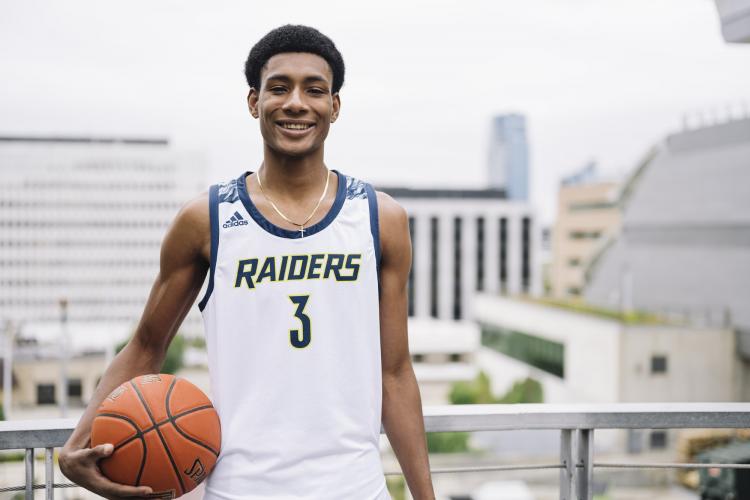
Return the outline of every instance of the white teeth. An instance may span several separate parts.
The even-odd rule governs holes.
[[[284,126],[282,127],[289,129],[294,129],[301,130],[306,129],[311,127],[311,125],[307,124],[292,124],[286,123],[281,125]]]

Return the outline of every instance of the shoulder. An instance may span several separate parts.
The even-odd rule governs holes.
[[[401,259],[409,254],[411,243],[409,233],[409,225],[408,214],[405,208],[388,194],[380,191],[375,191],[377,200],[381,249],[384,261],[391,261],[394,259]]]
[[[194,252],[200,253],[205,257],[210,251],[210,228],[209,205],[209,191],[206,189],[184,202],[173,219],[167,234],[170,243],[181,245]]]
[[[375,190],[378,206],[378,213],[381,223],[408,223],[408,214],[404,207],[388,194],[384,192]]]
[[[207,189],[185,201],[179,210],[175,218],[175,222],[181,224],[194,227],[199,226],[195,229],[204,228],[209,228],[210,221],[209,218],[209,191]]]

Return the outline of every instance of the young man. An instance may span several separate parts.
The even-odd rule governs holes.
[[[388,195],[374,191],[371,185],[324,165],[324,142],[340,111],[340,89],[344,80],[344,61],[332,41],[314,28],[287,24],[268,33],[252,48],[246,63],[249,111],[259,121],[264,143],[264,159],[257,172],[246,171],[236,178],[216,185],[181,207],[162,244],[160,269],[134,337],[110,364],[84,414],[60,455],[60,468],[69,479],[108,498],[144,495],[151,490],[111,483],[98,471],[96,461],[112,452],[108,444],[89,449],[91,424],[97,406],[118,385],[138,375],[159,372],[169,343],[198,295],[208,271],[208,287],[199,304],[205,326],[213,400],[222,424],[222,449],[216,465],[206,482],[206,499],[389,500],[378,447],[381,422],[403,470],[412,495],[419,500],[435,499],[431,482],[420,396],[409,355],[407,336],[407,280],[412,258],[406,211]]]

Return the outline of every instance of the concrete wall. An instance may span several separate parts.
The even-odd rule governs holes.
[[[680,328],[652,326],[626,327],[622,340],[620,358],[621,402],[725,402],[738,401],[737,374],[740,368],[736,356],[735,333],[729,330]],[[667,356],[667,371],[663,373],[651,373],[651,359],[653,355]]]
[[[556,394],[556,402],[608,403],[618,401],[619,387],[619,349],[621,325],[616,322],[534,303],[481,294],[475,299],[477,320],[562,343],[564,347],[564,378],[553,384],[546,378],[551,394]],[[556,386],[564,383],[565,391]]]

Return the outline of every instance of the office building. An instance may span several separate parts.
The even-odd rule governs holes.
[[[489,188],[504,189],[508,199],[524,201],[528,200],[529,184],[529,151],[525,116],[518,114],[496,115],[492,121],[489,143],[488,168]]]
[[[559,298],[579,297],[585,285],[585,270],[600,245],[619,230],[620,214],[619,202],[620,192],[620,182],[603,177],[598,173],[595,164],[591,163],[581,170],[562,180],[558,194],[557,219],[553,228],[552,261],[549,278],[552,295]]]
[[[475,355],[478,366],[487,372],[496,391],[501,392],[515,380],[531,377],[542,384],[545,403],[561,404],[582,403],[722,402],[742,401],[742,380],[745,369],[736,356],[737,343],[734,331],[727,327],[698,325],[657,318],[649,315],[633,316],[595,308],[587,310],[564,307],[541,300],[525,300],[481,294],[476,297],[476,318],[481,330],[481,347]],[[597,432],[597,440],[607,452],[634,452],[666,450],[679,433],[671,431],[629,431]]]
[[[183,203],[205,189],[205,165],[199,155],[173,151],[166,140],[75,137],[0,137],[0,320],[10,320],[15,323],[59,320],[63,313],[61,303],[67,302],[67,317],[72,321],[127,322],[135,329],[159,269],[160,245],[168,226]],[[199,335],[203,331],[198,308],[192,308],[184,323],[184,332]]]
[[[393,196],[408,211],[412,243],[412,266],[409,278],[409,316],[430,317],[443,320],[457,320],[472,319],[472,298],[477,291],[511,294],[539,294],[541,289],[540,263],[538,259],[541,232],[536,223],[534,211],[528,203],[506,199],[502,189],[420,189],[379,187],[375,187]]]

